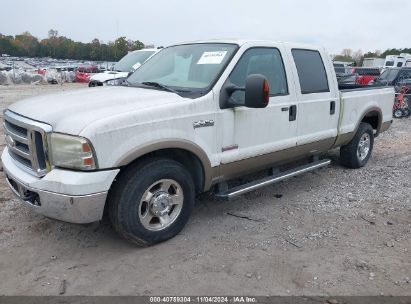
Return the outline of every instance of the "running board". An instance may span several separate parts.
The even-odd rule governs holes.
[[[234,198],[244,194],[264,187],[298,175],[316,170],[317,169],[327,166],[331,163],[331,160],[327,159],[312,162],[306,165],[302,166],[273,175],[254,181],[223,191],[215,193],[215,197],[226,200],[230,200]]]

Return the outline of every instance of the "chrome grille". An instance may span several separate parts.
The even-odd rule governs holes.
[[[4,113],[4,127],[6,138],[6,143],[10,154],[15,161],[17,165],[26,171],[38,176],[44,176],[51,168],[48,153],[48,140],[52,130],[50,125],[35,121],[6,110]]]

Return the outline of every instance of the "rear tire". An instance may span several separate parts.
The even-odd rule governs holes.
[[[373,129],[370,124],[366,123],[361,123],[353,139],[346,145],[340,148],[340,154],[341,164],[347,167],[355,169],[362,167],[367,163],[371,155],[373,147],[374,140],[374,136]]]
[[[161,158],[143,160],[125,169],[118,178],[110,191],[108,199],[109,207],[109,217],[114,228],[120,236],[139,246],[149,246],[172,238],[182,230],[189,218],[195,202],[195,187],[190,173],[179,163],[173,160]]]

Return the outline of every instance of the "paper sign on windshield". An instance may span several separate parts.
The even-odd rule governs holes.
[[[204,52],[201,57],[198,61],[197,64],[221,64],[224,58],[227,53],[227,51],[214,51],[212,52]]]

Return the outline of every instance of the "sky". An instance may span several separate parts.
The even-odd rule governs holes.
[[[28,31],[40,39],[47,37],[48,30],[52,28],[58,30],[59,34],[77,41],[89,42],[95,37],[105,42],[114,41],[116,37],[122,36],[145,43],[164,46],[185,41],[228,38],[265,39],[279,41],[302,42],[326,47],[331,54],[341,53],[342,49],[349,48],[355,51],[360,49],[364,52],[392,48],[400,48],[411,47],[411,31],[407,26],[410,17],[411,7],[411,0],[249,0],[207,0],[203,1],[173,0],[58,0],[0,0],[0,34],[13,35]]]

